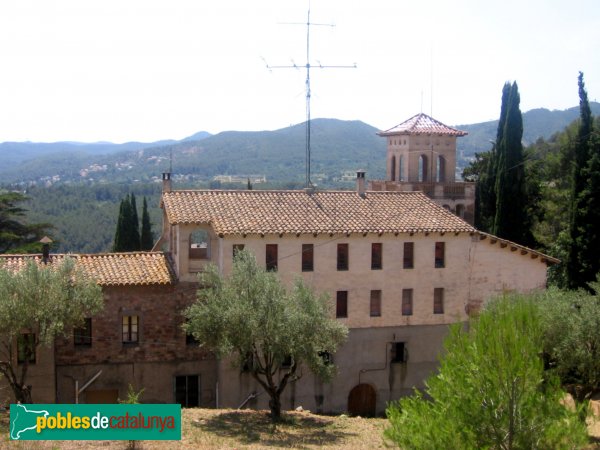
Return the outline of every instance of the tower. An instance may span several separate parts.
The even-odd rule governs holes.
[[[472,224],[474,217],[475,183],[456,182],[456,159],[457,137],[466,136],[467,132],[450,127],[421,112],[389,130],[379,132],[378,135],[387,138],[386,180],[374,180],[370,182],[370,190],[414,191],[421,190],[439,204],[447,208]]]

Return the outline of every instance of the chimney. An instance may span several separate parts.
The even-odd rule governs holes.
[[[52,242],[53,242],[49,237],[45,236],[38,242],[42,243],[42,262],[46,265],[49,261],[49,247]]]
[[[162,181],[163,185],[162,190],[163,193],[171,192],[171,173],[169,172],[163,172],[162,175]]]
[[[357,173],[356,183],[356,187],[357,193],[362,197],[366,196],[365,195],[365,188],[366,190],[365,181],[365,171],[363,170],[358,170]]]

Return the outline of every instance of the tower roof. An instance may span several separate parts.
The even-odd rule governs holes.
[[[468,134],[467,132],[450,127],[423,113],[419,113],[398,125],[388,130],[379,132],[378,135],[382,136],[399,135],[411,135],[434,134],[450,136],[464,136]]]

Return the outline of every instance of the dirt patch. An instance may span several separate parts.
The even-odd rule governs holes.
[[[282,422],[273,425],[266,411],[242,410],[220,410],[194,408],[182,410],[182,441],[145,441],[137,443],[136,448],[144,450],[198,449],[230,449],[234,448],[255,449],[297,448],[306,449],[354,449],[361,450],[386,448],[382,436],[387,420],[380,418],[369,419],[357,417],[339,416],[319,416],[306,411],[302,412],[293,411],[285,413]],[[10,441],[8,436],[9,414],[0,414],[0,449],[38,450],[76,450],[101,449],[114,450],[127,448],[127,441]]]

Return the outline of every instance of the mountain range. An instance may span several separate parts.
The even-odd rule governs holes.
[[[171,167],[175,177],[185,182],[207,184],[215,188],[227,180],[238,179],[266,180],[275,184],[292,187],[303,182],[305,173],[305,124],[300,124],[278,130],[253,132],[229,131],[213,135],[203,131],[181,140],[166,140],[149,143],[133,142],[118,144],[103,142],[88,144],[75,142],[42,143],[20,142],[0,143],[0,178],[4,184],[45,185],[64,183],[150,182],[160,180],[160,173]],[[382,178],[385,170],[385,140],[376,134],[379,130],[361,121],[344,121],[333,119],[316,119],[311,122],[312,178],[316,184],[327,187],[344,185],[344,178],[358,168],[366,169],[368,178]],[[563,129],[579,116],[579,107],[563,110],[534,109],[523,114],[524,129],[523,142],[529,144],[540,138],[547,138]],[[456,125],[470,134],[458,140],[458,161],[459,169],[467,165],[475,153],[489,150],[496,134],[497,120],[474,124]],[[600,112],[600,103],[591,102],[592,112],[597,116]]]

